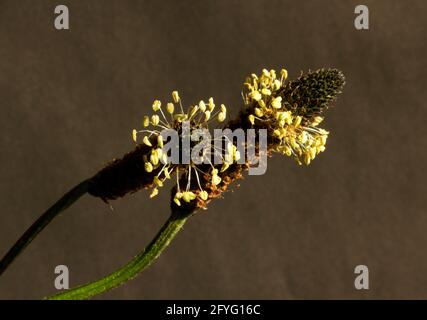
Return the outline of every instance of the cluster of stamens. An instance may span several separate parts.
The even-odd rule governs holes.
[[[162,103],[158,100],[154,101],[152,107],[154,114],[150,116],[144,116],[143,121],[143,130],[138,130],[134,129],[131,136],[136,143],[139,139],[139,135],[143,136],[142,143],[151,148],[150,152],[143,157],[145,171],[148,173],[156,172],[153,182],[155,186],[152,191],[150,197],[154,197],[159,193],[158,188],[163,186],[165,179],[171,179],[171,174],[176,174],[177,190],[173,200],[177,205],[181,206],[181,201],[190,202],[196,199],[197,197],[204,201],[208,200],[208,192],[202,188],[199,175],[209,175],[212,185],[217,185],[222,181],[218,174],[218,169],[212,164],[211,159],[214,154],[222,159],[222,165],[220,172],[225,171],[234,162],[240,160],[240,155],[235,146],[230,142],[226,143],[226,152],[215,144],[215,139],[211,139],[209,143],[210,144],[201,157],[200,162],[208,163],[208,170],[204,169],[191,159],[189,164],[175,164],[168,160],[168,156],[163,150],[164,142],[161,134],[162,130],[166,130],[173,129],[182,134],[182,125],[185,121],[190,125],[190,129],[209,129],[209,125],[214,121],[221,124],[227,118],[227,109],[222,103],[219,108],[216,108],[213,98],[209,98],[206,102],[202,100],[196,105],[190,106],[186,112],[184,110],[181,99],[177,91],[172,91],[172,102],[166,103],[166,113],[162,108]],[[187,182],[185,187],[180,187],[180,174],[183,173],[187,176]],[[195,176],[199,189],[196,191],[190,190],[191,182]]]
[[[287,108],[286,103],[283,103],[281,94],[285,88],[285,82],[287,78],[287,71],[283,68],[280,73],[280,80],[277,76],[275,70],[268,71],[265,68],[259,76],[253,74],[247,78],[244,84],[247,91],[242,95],[246,106],[251,112],[248,116],[248,120],[253,126],[262,127],[268,129],[271,135],[278,140],[273,144],[273,150],[288,156],[293,156],[299,165],[303,163],[307,165],[321,152],[325,150],[325,146],[328,135],[327,131],[317,127],[323,119],[320,115],[309,119],[305,119],[300,115],[294,114],[291,108]]]

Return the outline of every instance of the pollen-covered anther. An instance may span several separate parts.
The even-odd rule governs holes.
[[[212,175],[211,182],[214,186],[219,185],[217,184],[221,183],[221,179],[218,175],[218,171],[217,169],[213,169],[212,171]]]
[[[273,98],[271,104],[273,108],[280,109],[281,107],[281,105],[282,97],[278,96],[279,97],[275,97],[274,100]]]
[[[160,110],[161,106],[161,101],[159,100],[155,100],[153,103],[152,108],[154,112],[155,110],[155,112],[159,110]]]
[[[174,112],[174,104],[172,103],[167,103],[166,109],[169,114],[173,114]]]
[[[189,202],[195,199],[196,199],[196,194],[191,191],[184,191],[186,192],[182,192],[182,198],[185,202]]]
[[[198,196],[203,200],[205,201],[208,200],[208,192],[204,190],[200,192]]]
[[[152,145],[152,144],[148,136],[145,136],[143,139],[143,143],[146,145],[151,147]]]
[[[159,192],[157,188],[154,188],[151,193],[150,196],[150,198],[152,198],[158,195],[158,191]]]
[[[172,98],[175,103],[179,103],[180,101],[180,97],[178,91],[173,91],[172,94]]]
[[[149,162],[145,162],[144,166],[145,170],[145,171],[149,173],[153,171],[153,165]]]

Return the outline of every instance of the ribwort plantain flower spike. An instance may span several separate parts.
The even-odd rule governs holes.
[[[38,219],[17,242],[0,262],[0,275],[50,221],[62,211],[86,193],[108,202],[143,189],[151,189],[150,198],[155,197],[168,180],[177,179],[171,193],[171,216],[150,244],[129,263],[110,275],[99,280],[56,295],[52,299],[85,299],[114,288],[133,278],[152,263],[170,242],[191,215],[201,208],[206,209],[209,202],[222,196],[232,183],[241,177],[254,164],[248,156],[250,148],[257,151],[256,158],[260,158],[264,152],[270,155],[277,153],[294,158],[298,164],[309,165],[319,154],[325,150],[329,132],[318,126],[324,121],[324,112],[341,92],[345,82],[344,75],[337,69],[322,69],[302,75],[296,80],[288,81],[288,72],[284,68],[278,73],[274,70],[263,69],[259,75],[252,74],[245,80],[243,94],[244,107],[235,119],[226,121],[228,112],[224,103],[218,109],[212,97],[207,100],[202,100],[184,110],[183,103],[178,91],[173,91],[171,95],[172,101],[163,105],[160,100],[154,100],[151,107],[155,114],[143,116],[141,129],[132,129],[131,138],[136,144],[136,148],[119,159],[115,159],[93,177],[84,181],[65,195]],[[170,143],[162,134],[165,130],[175,130],[179,136],[178,147],[182,147],[187,125],[189,130],[202,129],[208,131],[221,124],[225,129],[234,130],[238,129],[249,132],[252,128],[261,139],[261,129],[266,132],[267,146],[266,151],[262,149],[260,139],[253,145],[246,141],[241,150],[237,142],[221,137],[219,146],[215,137],[208,139],[206,148],[194,158],[176,163],[170,161],[165,146]],[[221,158],[219,164],[210,160],[214,156]]]

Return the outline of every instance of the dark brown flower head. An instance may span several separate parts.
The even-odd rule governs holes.
[[[306,74],[302,74],[297,80],[289,81],[283,88],[280,93],[285,108],[302,117],[304,123],[310,122],[314,117],[319,116],[326,110],[342,91],[343,87],[345,84],[345,78],[342,72],[336,69],[321,69],[314,72],[310,72]]]

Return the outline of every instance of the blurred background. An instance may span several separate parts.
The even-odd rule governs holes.
[[[348,79],[343,94],[328,112],[323,126],[331,132],[326,150],[308,167],[298,167],[292,159],[278,155],[270,159],[266,175],[247,177],[221,200],[213,202],[208,210],[195,215],[160,258],[138,278],[96,299],[309,299],[427,298],[427,262],[426,161],[425,122],[426,44],[425,1],[364,0],[370,11],[370,30],[357,31],[354,26],[354,8],[360,1],[319,0],[297,1],[142,1],[122,0],[58,1],[2,0],[0,4],[0,257],[4,254],[39,215],[74,185],[94,174],[109,161],[133,149],[130,130],[140,126],[154,99],[169,100],[171,90],[178,89],[186,105],[211,97],[227,105],[232,117],[242,106],[240,93],[245,76],[263,68],[288,69],[290,78],[296,78],[301,72],[326,67],[340,68]],[[99,199],[86,196],[55,220],[30,246],[0,279],[0,299],[39,299],[54,292],[55,265],[68,265],[71,286],[94,280],[115,270],[144,248],[169,216],[169,184],[151,201],[146,191],[112,202],[113,211]],[[54,7],[60,4],[68,5],[70,13],[70,30],[57,31],[54,27]],[[362,264],[369,267],[370,290],[356,290],[354,268]]]

